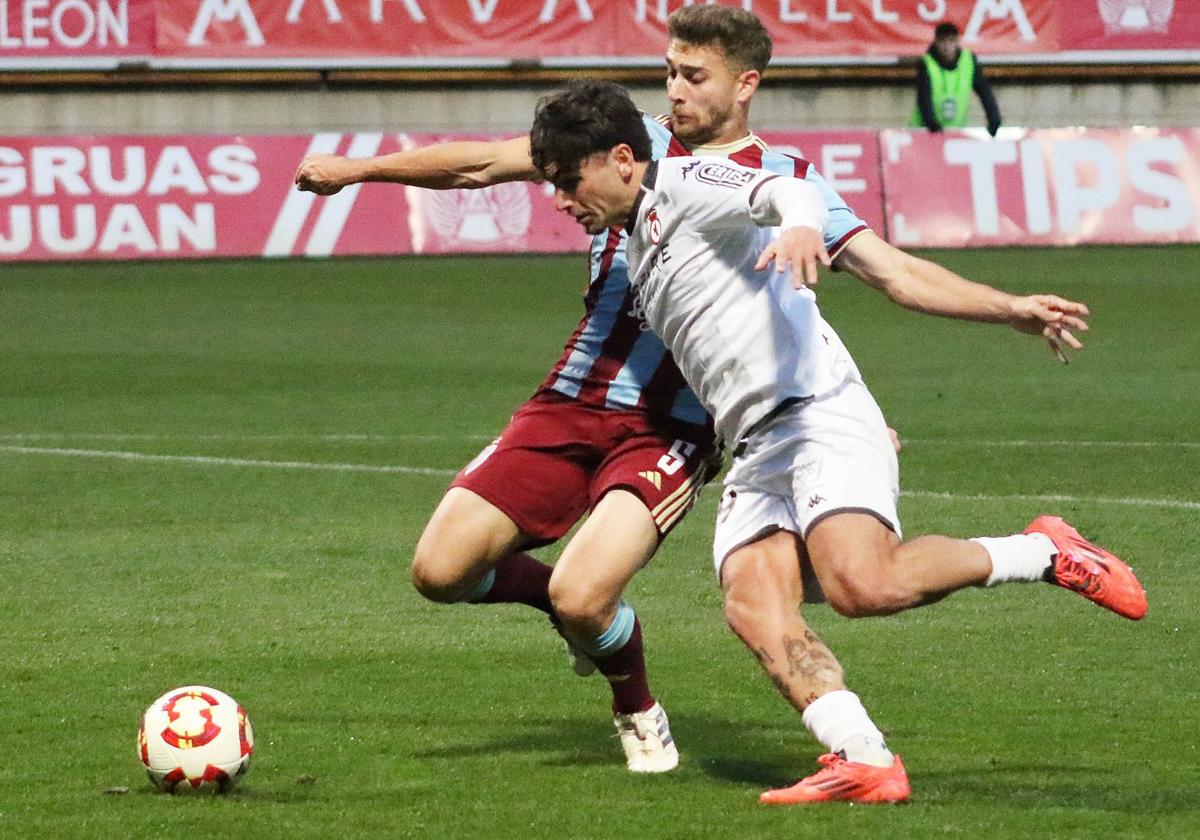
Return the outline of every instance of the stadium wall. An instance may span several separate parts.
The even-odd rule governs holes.
[[[2,133],[9,135],[43,135],[58,134],[285,133],[316,130],[519,131],[527,128],[534,101],[556,83],[548,81],[502,84],[443,85],[414,83],[333,85],[323,81],[279,85],[234,84],[188,85],[186,81],[153,87],[100,85],[56,87],[35,85],[0,87],[0,113],[4,114]],[[1007,125],[1034,127],[1080,126],[1115,127],[1134,125],[1185,126],[1200,124],[1200,78],[1087,82],[1079,79],[1051,82],[995,80],[994,85]],[[906,125],[915,97],[907,75],[879,80],[869,78],[812,82],[779,81],[765,85],[756,100],[753,117],[758,126],[783,129],[846,127],[882,129]],[[659,113],[665,104],[660,81],[630,83],[636,101],[647,111]]]

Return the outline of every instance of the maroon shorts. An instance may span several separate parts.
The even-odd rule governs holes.
[[[669,428],[639,412],[598,408],[552,392],[540,392],[516,411],[505,430],[458,474],[451,486],[469,489],[505,513],[523,531],[534,537],[534,546],[548,544],[560,538],[611,489],[622,488],[639,497],[653,517],[661,540],[691,507],[703,485],[716,474],[720,460],[710,433],[685,424]]]

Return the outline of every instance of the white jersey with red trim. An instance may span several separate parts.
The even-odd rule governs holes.
[[[635,291],[630,287],[624,232],[616,228],[594,238],[590,251],[590,282],[584,299],[586,312],[539,390],[550,390],[599,407],[642,410],[653,415],[691,424],[708,425],[708,416],[658,337],[645,327]],[[820,190],[830,214],[825,231],[826,247],[833,256],[868,227],[807,161],[772,149],[753,133],[733,143],[698,148],[690,152],[670,131],[667,118],[643,117],[652,142],[652,155],[655,159],[692,154],[727,158],[747,167],[805,179]]]
[[[783,402],[814,397],[830,392],[859,373],[839,338],[821,316],[811,289],[794,290],[789,272],[754,270],[759,256],[776,234],[771,225],[807,225],[824,231],[830,214],[819,188],[810,181],[707,157],[671,157],[650,164],[638,202],[630,216],[628,254],[631,282],[638,295],[647,324],[662,338],[686,380],[715,421],[716,430],[728,443],[735,443]]]

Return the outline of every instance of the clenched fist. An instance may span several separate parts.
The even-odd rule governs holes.
[[[296,172],[294,180],[299,190],[312,192],[324,196],[333,195],[349,184],[355,183],[357,179],[354,165],[351,160],[342,156],[329,154],[310,154],[305,156]]]

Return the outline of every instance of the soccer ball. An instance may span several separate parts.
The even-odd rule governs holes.
[[[253,735],[250,721],[242,708],[233,698],[218,690],[203,686],[186,686],[169,691],[153,702],[143,715],[138,734],[138,755],[155,787],[164,792],[227,792],[248,772],[253,748]]]

